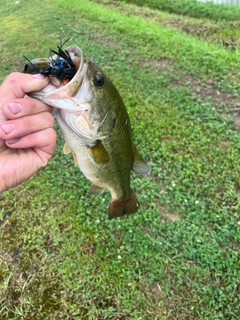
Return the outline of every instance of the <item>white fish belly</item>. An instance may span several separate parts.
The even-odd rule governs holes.
[[[99,184],[100,182],[99,178],[97,173],[99,169],[94,162],[92,158],[92,155],[91,148],[88,147],[86,141],[77,135],[65,122],[62,117],[60,112],[58,112],[57,115],[57,120],[61,131],[65,141],[69,148],[75,153],[78,165],[85,176],[90,181],[95,184]]]

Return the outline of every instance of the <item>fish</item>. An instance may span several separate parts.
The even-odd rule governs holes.
[[[108,210],[108,217],[111,219],[135,213],[139,208],[139,203],[136,195],[133,189],[130,185],[131,175],[131,171],[143,175],[149,174],[151,169],[147,163],[141,156],[133,142],[130,120],[126,107],[118,91],[112,82],[98,65],[93,60],[86,56],[78,46],[74,45],[70,45],[64,49],[61,48],[72,60],[76,68],[76,72],[73,78],[69,81],[62,82],[56,81],[52,81],[42,90],[38,92],[30,92],[30,96],[43,102],[57,109],[57,113],[56,118],[65,143],[63,149],[64,154],[72,153],[73,159],[87,179],[92,183],[87,195],[99,195],[107,188],[111,194],[111,199]],[[54,50],[56,54],[48,59],[40,58],[36,58],[29,62],[27,69],[31,69],[31,63],[37,66],[39,64],[47,69],[49,61],[60,58]]]

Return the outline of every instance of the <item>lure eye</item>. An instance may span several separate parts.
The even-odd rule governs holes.
[[[104,78],[101,74],[97,74],[95,77],[94,82],[95,85],[99,87],[101,87],[104,83]]]

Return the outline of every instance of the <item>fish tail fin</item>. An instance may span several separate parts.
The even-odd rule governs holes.
[[[108,215],[109,219],[111,219],[123,216],[128,214],[132,214],[136,212],[137,211],[139,207],[139,203],[135,194],[133,190],[132,191],[132,192],[128,198],[121,200],[112,200],[109,205]]]

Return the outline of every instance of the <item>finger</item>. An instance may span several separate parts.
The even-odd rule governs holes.
[[[48,161],[52,156],[54,152],[56,144],[56,133],[53,128],[49,128],[42,130],[28,135],[14,141],[14,139],[5,141],[6,145],[10,148],[17,149],[26,149],[33,148],[36,153],[40,159],[42,163],[42,166],[47,164]]]
[[[8,119],[16,119],[21,117],[28,116],[36,114],[38,114],[45,111],[52,112],[52,107],[51,107],[36,99],[34,99],[29,97],[25,97],[20,99],[15,99],[7,103],[6,104],[3,108],[3,112],[4,116]]]
[[[45,129],[48,128],[52,128],[54,125],[54,119],[52,115],[48,112],[42,112],[41,114],[37,115],[27,116],[17,119],[8,121],[0,124],[0,139],[7,140],[20,138],[24,136],[26,136],[34,132],[40,131]]]
[[[35,91],[39,91],[45,87],[49,82],[49,78],[44,76],[40,74],[36,74],[34,75],[15,72],[7,76],[7,77],[0,87],[0,93],[3,98],[0,100],[5,101],[3,100],[8,101],[12,99],[18,98],[22,98],[26,95],[24,94]]]

